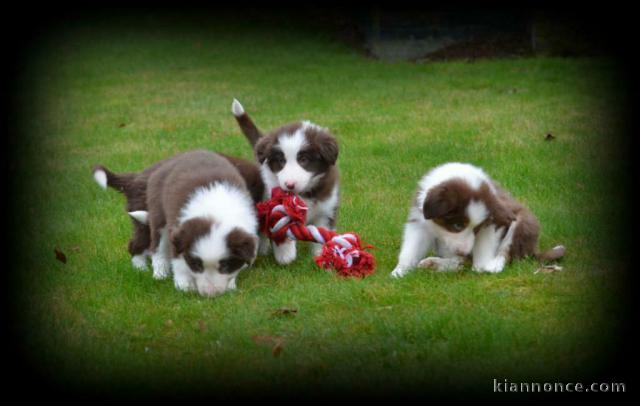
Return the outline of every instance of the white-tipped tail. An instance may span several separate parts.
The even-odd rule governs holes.
[[[538,259],[544,262],[549,261],[553,261],[558,260],[565,256],[566,252],[566,249],[564,245],[558,245],[543,253],[537,255]]]
[[[128,213],[132,218],[143,224],[148,224],[148,211],[140,210],[138,211],[133,211]]]
[[[94,171],[93,176],[95,180],[101,188],[106,189],[107,189],[107,176],[105,171],[101,169],[97,169],[99,170]]]
[[[134,268],[140,270],[146,270],[147,268],[147,256],[143,254],[139,254],[132,257],[131,261]]]
[[[234,116],[239,117],[246,113],[243,107],[238,100],[234,98],[231,109]]]

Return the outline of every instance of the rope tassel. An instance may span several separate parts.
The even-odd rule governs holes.
[[[359,236],[355,233],[351,232],[340,234],[328,229],[305,224],[308,209],[304,200],[292,193],[277,187],[272,189],[272,196],[270,200],[258,203],[257,208],[260,225],[260,231],[267,236],[277,244],[281,244],[287,239],[314,242],[323,244],[322,252],[314,258],[317,265],[324,269],[334,269],[341,276],[365,277],[375,271],[375,260],[372,254],[365,250],[373,248],[371,245],[363,246]]]

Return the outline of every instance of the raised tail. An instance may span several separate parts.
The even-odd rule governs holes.
[[[137,175],[136,173],[119,173],[117,174],[110,171],[105,167],[101,165],[96,165],[92,171],[94,179],[98,184],[98,185],[104,189],[108,186],[114,188],[120,192],[125,193],[135,179]]]
[[[234,99],[233,101],[231,110],[238,123],[240,128],[245,136],[249,141],[253,148],[258,141],[263,135],[260,130],[259,130],[245,111],[243,107],[238,100]]]
[[[148,223],[148,211],[144,210],[139,210],[135,211],[131,211],[127,213],[134,219],[143,224],[147,225]]]
[[[542,253],[537,254],[536,257],[539,261],[544,262],[549,262],[561,259],[566,254],[566,249],[563,245],[559,245]]]

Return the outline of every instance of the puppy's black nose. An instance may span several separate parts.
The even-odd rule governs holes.
[[[296,185],[296,183],[292,181],[287,181],[286,180],[285,185],[288,190],[294,190]]]

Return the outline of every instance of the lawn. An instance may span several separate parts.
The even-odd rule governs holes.
[[[16,96],[21,116],[20,139],[14,150],[14,169],[24,180],[23,191],[12,199],[28,220],[25,227],[16,215],[11,226],[20,230],[16,302],[23,342],[34,368],[56,387],[132,394],[247,393],[431,393],[445,390],[457,393],[490,393],[494,379],[516,381],[577,381],[598,375],[620,335],[622,302],[618,300],[625,242],[616,237],[617,214],[627,209],[622,180],[629,165],[619,146],[624,125],[615,60],[536,58],[418,64],[375,61],[312,28],[223,18],[176,24],[162,20],[86,21],[52,30],[29,55]],[[377,273],[363,280],[343,279],[316,268],[306,247],[291,266],[281,267],[270,257],[262,257],[238,278],[238,291],[211,300],[175,291],[171,280],[159,281],[132,268],[126,248],[130,232],[123,196],[112,190],[102,191],[93,181],[90,168],[99,162],[116,171],[136,171],[178,152],[201,147],[250,159],[252,152],[229,111],[233,97],[238,98],[260,127],[268,130],[292,120],[307,119],[329,128],[339,140],[342,195],[337,230],[356,231],[376,249]],[[542,225],[541,248],[563,243],[569,249],[561,273],[533,274],[539,265],[531,259],[511,264],[500,274],[414,272],[400,281],[389,278],[400,248],[402,228],[419,178],[431,167],[449,161],[471,162],[482,167],[537,215]],[[54,248],[66,254],[66,264],[56,260]],[[290,315],[277,312],[282,308],[298,310]]]

